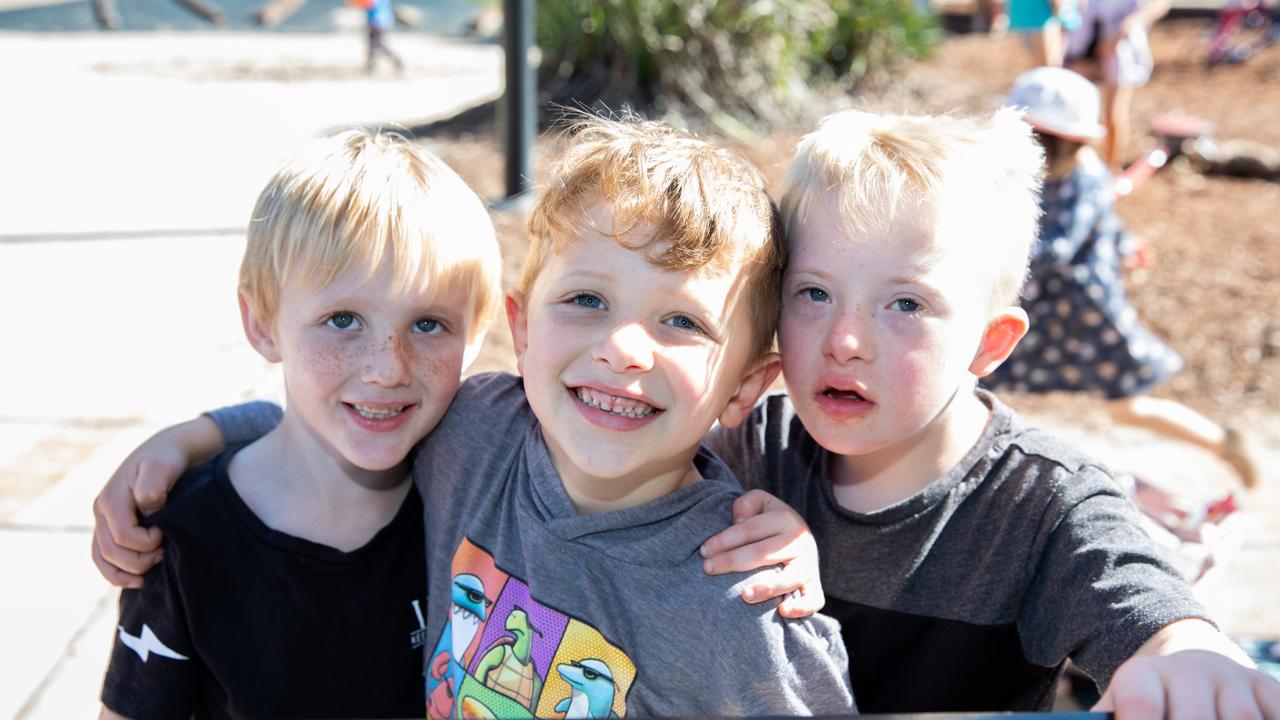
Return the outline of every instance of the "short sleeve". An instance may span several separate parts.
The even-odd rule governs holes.
[[[225,407],[204,413],[216,423],[226,446],[245,444],[255,441],[275,428],[282,419],[283,411],[278,405],[265,401],[255,401],[232,406]]]
[[[760,627],[758,632],[742,633],[724,663],[728,676],[718,679],[717,684],[726,693],[719,703],[721,707],[734,707],[736,698],[752,698],[750,707],[739,707],[734,714],[793,716],[832,716],[856,713],[856,706],[849,680],[848,656],[837,622],[830,617],[819,615],[801,619],[785,619],[771,609],[757,616]],[[728,602],[740,602],[735,595]]]
[[[1175,621],[1187,618],[1208,619],[1205,609],[1194,600],[1189,586],[1163,557],[1143,529],[1133,505],[1109,480],[1102,470],[1086,467],[1066,481],[1089,490],[1087,494],[1064,492],[1059,519],[1052,528],[1019,618],[1019,631],[1029,659],[1044,666],[1054,666],[1067,656],[1102,687],[1106,685],[1114,671],[1157,631]],[[1092,481],[1082,476],[1100,476]]]
[[[138,720],[153,718],[190,718],[199,697],[202,666],[193,647],[171,562],[165,561],[147,573],[141,590],[121,590],[118,622],[109,664],[104,681],[101,698],[104,705],[119,714]]]

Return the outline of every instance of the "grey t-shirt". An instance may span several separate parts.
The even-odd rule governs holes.
[[[697,549],[706,538],[731,525],[731,504],[741,491],[724,465],[703,450],[695,460],[704,479],[637,508],[578,516],[553,466],[518,376],[490,373],[467,379],[442,421],[420,446],[414,460],[414,478],[424,502],[428,557],[427,698],[429,717],[473,713],[509,717],[566,717],[845,714],[854,711],[839,625],[828,616],[786,621],[774,613],[775,602],[747,605],[738,595],[750,575],[707,576]],[[243,412],[214,414],[229,440],[259,434],[274,413],[260,405]]]
[[[1049,710],[1058,669],[1068,657],[1103,686],[1117,667],[1157,630],[1175,620],[1206,615],[1176,571],[1163,560],[1140,525],[1137,512],[1104,467],[1055,438],[1022,424],[993,394],[978,391],[993,414],[980,440],[954,468],[912,498],[873,513],[855,513],[838,506],[826,477],[831,457],[805,430],[785,394],[770,395],[758,403],[750,420],[736,429],[715,428],[705,443],[727,462],[745,488],[760,488],[784,499],[805,517],[819,545],[822,584],[828,600],[824,611],[840,620],[850,658],[853,688],[863,713],[950,711]]]

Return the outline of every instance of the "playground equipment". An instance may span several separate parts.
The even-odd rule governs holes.
[[[1118,197],[1126,196],[1162,168],[1174,157],[1181,153],[1185,142],[1192,142],[1211,137],[1212,125],[1206,120],[1181,113],[1170,113],[1157,118],[1151,125],[1151,130],[1158,140],[1158,144],[1124,170],[1115,180],[1114,191]]]

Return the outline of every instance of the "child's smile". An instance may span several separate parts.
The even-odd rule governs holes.
[[[610,208],[600,202],[588,212],[583,233],[545,261],[526,299],[508,301],[519,364],[528,397],[567,492],[580,508],[604,509],[634,504],[666,494],[690,481],[691,463],[701,439],[726,406],[746,371],[751,333],[746,309],[736,307],[741,284],[737,274],[710,271],[686,272],[662,269],[648,261],[643,250],[628,249],[607,233],[614,224]],[[645,238],[642,226],[622,235],[626,243]]]
[[[651,404],[641,397],[629,396],[624,389],[580,386],[569,390],[579,403],[581,411],[589,421],[600,426],[619,430],[634,429],[656,418],[661,409]]]
[[[321,446],[362,470],[382,470],[399,465],[416,442],[432,428],[449,405],[459,384],[468,328],[464,302],[458,297],[436,298],[432,288],[401,292],[393,288],[390,259],[384,259],[372,276],[355,269],[342,272],[323,288],[292,281],[282,288],[280,305],[271,329],[272,347],[284,364],[290,411],[282,427],[298,424],[298,437]]]

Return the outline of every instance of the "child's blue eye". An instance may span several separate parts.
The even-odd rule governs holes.
[[[339,312],[330,316],[326,322],[328,326],[341,330],[356,329],[361,329],[361,324],[359,319],[355,314],[347,312]]]
[[[825,291],[818,288],[806,288],[801,291],[802,295],[811,301],[825,303],[830,301],[830,295]]]
[[[913,300],[905,298],[894,300],[891,306],[895,309],[905,313],[913,313],[918,312],[921,308],[920,304]]]
[[[704,332],[701,326],[694,320],[685,315],[676,315],[664,320],[664,323],[681,330],[696,332],[700,333]]]
[[[573,297],[572,302],[579,306],[594,309],[604,309],[604,303],[602,299],[594,295],[583,293]]]
[[[414,332],[426,334],[433,334],[443,330],[441,323],[437,320],[433,318],[423,318],[416,321],[413,328]]]

